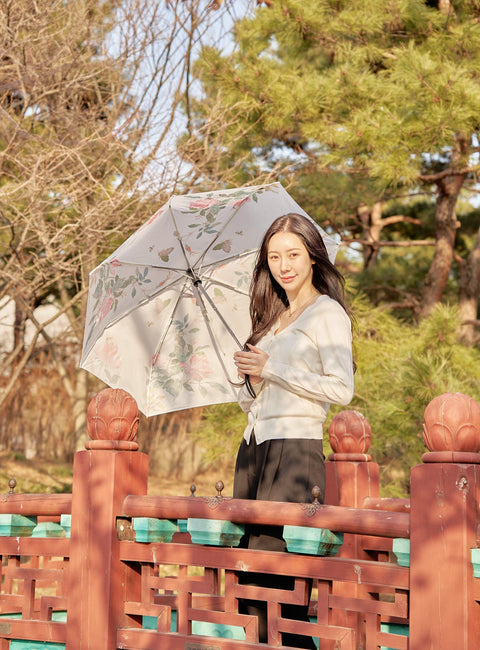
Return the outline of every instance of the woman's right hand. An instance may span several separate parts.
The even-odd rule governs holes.
[[[259,348],[254,346],[248,345],[248,351],[243,350],[234,353],[234,362],[237,368],[239,376],[243,379],[249,374],[250,382],[253,385],[260,384],[263,380],[261,372],[268,358],[268,354]]]
[[[252,385],[256,385],[260,383],[263,381],[262,377],[256,376],[251,376],[249,375],[250,382]],[[246,376],[243,372],[238,372],[238,378],[242,380],[245,380]]]

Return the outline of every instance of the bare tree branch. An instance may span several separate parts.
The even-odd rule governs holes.
[[[176,148],[178,134],[189,119],[192,56],[205,41],[215,42],[216,27],[233,7],[231,0],[214,13],[208,9],[208,0],[171,0],[167,6],[150,0],[126,0],[121,3],[53,3],[42,0],[38,7],[22,0],[10,0],[0,8],[0,84],[0,294],[15,301],[17,318],[15,330],[20,340],[0,355],[0,367],[3,371],[0,406],[32,367],[48,354],[69,396],[75,401],[75,390],[87,388],[78,379],[80,369],[71,374],[66,358],[79,361],[89,272],[154,212],[179,183],[186,188],[192,177],[192,165],[180,160]],[[53,334],[49,328],[62,316],[70,321],[69,350],[63,343],[63,333]],[[46,323],[37,318],[35,309],[54,301],[58,311]],[[33,328],[33,339],[25,340],[26,323]]]

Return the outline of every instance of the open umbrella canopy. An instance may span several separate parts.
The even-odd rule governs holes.
[[[259,245],[267,229],[277,217],[292,212],[308,216],[279,183],[178,196],[174,196],[112,254],[91,272],[81,366],[112,387],[125,389],[135,398],[141,411],[147,416],[210,404],[236,401],[237,388],[232,384],[238,381],[232,353],[242,347],[250,332],[249,291],[252,273]],[[334,260],[338,244],[320,228],[330,259]]]

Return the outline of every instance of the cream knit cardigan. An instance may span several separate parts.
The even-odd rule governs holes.
[[[353,371],[351,322],[344,310],[336,301],[325,295],[320,295],[315,302],[304,310],[297,319],[276,335],[278,323],[256,345],[270,355],[262,371],[262,382],[254,386],[257,396],[253,400],[244,386],[239,390],[238,400],[241,408],[248,416],[248,424],[243,435],[248,444],[254,428],[257,444],[269,439],[296,438],[322,439],[323,427],[330,404],[346,405],[352,400],[354,386]]]

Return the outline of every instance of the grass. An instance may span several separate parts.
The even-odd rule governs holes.
[[[16,482],[15,493],[71,493],[72,487],[73,468],[71,464],[65,463],[57,463],[40,459],[27,459],[21,454],[10,452],[0,452],[0,493],[9,492],[9,481],[14,478]]]
[[[73,480],[73,464],[50,461],[43,459],[27,459],[21,454],[10,452],[0,452],[0,494],[9,492],[9,482],[13,477],[16,481],[15,493],[33,493],[37,494],[46,493],[71,493]],[[224,496],[231,496],[233,491],[233,468],[214,473],[210,472],[204,475],[194,477],[190,480],[164,477],[160,477],[150,474],[148,484],[148,494],[156,495],[190,496],[192,482],[196,487],[195,496],[216,496],[215,483],[221,479],[225,485],[223,492]]]

